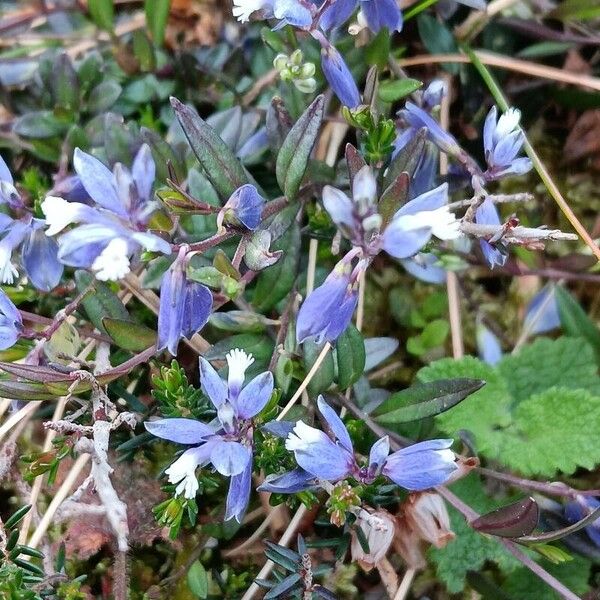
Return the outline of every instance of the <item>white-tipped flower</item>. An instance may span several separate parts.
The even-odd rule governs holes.
[[[228,378],[228,384],[230,399],[236,399],[244,383],[246,370],[253,364],[254,360],[253,356],[240,349],[237,348],[230,351],[226,356],[229,371]]]
[[[122,278],[130,272],[130,262],[128,254],[128,246],[126,241],[120,238],[114,238],[106,247],[94,261],[91,267],[95,273],[97,278],[102,281],[116,281]]]
[[[0,282],[8,284],[12,284],[18,275],[18,271],[17,270],[11,261],[11,248],[3,247],[0,244]]]
[[[196,456],[190,452],[185,452],[181,457],[172,464],[165,472],[168,476],[169,483],[178,484],[176,488],[176,495],[182,495],[188,499],[194,499],[199,487],[195,472],[198,465]]]

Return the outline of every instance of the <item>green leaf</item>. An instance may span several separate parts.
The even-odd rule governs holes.
[[[42,139],[50,138],[61,134],[65,132],[70,124],[56,117],[52,111],[34,111],[27,113],[16,119],[14,126],[14,130],[18,135],[29,138]]]
[[[334,361],[332,352],[328,352],[309,384],[307,388],[309,395],[314,396],[327,390],[333,382],[335,377]],[[303,346],[304,358],[304,366],[306,374],[312,368],[321,352],[323,346],[309,340],[305,342]]]
[[[206,571],[201,562],[197,559],[192,565],[188,571],[187,576],[187,581],[189,589],[197,598],[204,599],[208,597],[208,576]]]
[[[512,418],[510,410],[511,398],[505,379],[492,367],[473,357],[465,357],[459,360],[444,358],[420,370],[417,376],[421,382],[430,382],[441,379],[461,378],[461,377],[486,381],[486,385],[453,408],[435,417],[436,424],[447,434],[454,437],[463,429],[471,431],[475,435],[478,451],[497,457],[503,440],[501,429],[510,425]]]
[[[420,37],[427,50],[432,54],[437,54],[456,53],[458,50],[457,44],[451,31],[445,24],[434,17],[428,14],[421,13],[417,18],[417,23]],[[441,66],[450,73],[455,74],[459,72],[459,65],[454,63],[445,63]]]
[[[130,320],[129,313],[119,298],[106,283],[97,280],[87,271],[79,270],[75,272],[75,280],[77,289],[80,293],[87,289],[93,282],[94,288],[92,293],[86,295],[82,302],[82,305],[88,317],[95,327],[101,332],[106,333],[102,320],[106,317],[123,320]]]
[[[160,46],[163,44],[166,27],[168,19],[171,0],[145,0],[144,6],[147,26],[155,43]]]
[[[379,98],[383,101],[393,103],[413,93],[417,90],[422,87],[423,83],[418,80],[408,78],[402,79],[381,82],[379,86]]]
[[[205,175],[223,200],[228,199],[234,191],[243,185],[249,183],[248,177],[241,164],[237,158],[225,143],[207,123],[190,108],[173,97],[171,103],[187,139],[193,151],[203,168]]]
[[[391,39],[390,33],[388,29],[384,27],[379,32],[364,49],[366,65],[375,65],[381,69],[386,69],[390,55]]]
[[[78,110],[80,95],[79,84],[77,74],[70,59],[66,53],[61,53],[55,59],[53,65],[53,75],[52,82],[54,99],[57,106],[67,110]]]
[[[577,301],[564,287],[557,285],[555,288],[555,295],[561,324],[564,330],[569,336],[580,337],[584,338],[591,346],[600,359],[600,331],[594,321],[590,319],[584,310]]]
[[[505,380],[515,403],[519,403],[532,395],[556,386],[573,389],[584,389],[600,396],[600,385],[595,358],[592,349],[580,339],[565,337],[554,340],[540,336],[531,344],[524,346],[517,354],[504,356],[497,368]]]
[[[110,33],[113,33],[114,9],[114,5],[113,0],[88,0],[87,4],[90,15],[95,24],[100,28]]]
[[[263,270],[258,278],[254,291],[252,303],[259,312],[267,312],[288,295],[294,284],[297,274],[297,267],[300,253],[301,241],[299,225],[294,225],[287,233],[271,245],[271,252],[282,250],[285,254],[273,265]]]
[[[280,582],[264,596],[264,600],[273,600],[283,596],[293,588],[302,578],[300,574],[296,573],[292,573]]]
[[[347,389],[357,381],[363,373],[365,366],[366,355],[365,350],[365,344],[362,335],[354,325],[350,324],[337,340],[335,348],[335,352],[337,365],[337,381],[339,389]]]
[[[600,396],[594,396],[585,390],[574,390],[556,387],[544,391],[521,402],[514,410],[514,423],[503,432],[503,442],[499,457],[504,464],[518,471],[525,476],[553,477],[558,471],[571,475],[579,466],[591,471],[600,461],[600,446],[597,442],[600,437]]]
[[[107,79],[99,84],[91,91],[89,100],[87,104],[87,110],[93,114],[99,114],[104,112],[111,108],[118,99],[122,92],[122,87],[115,80]]]
[[[148,348],[156,343],[156,333],[151,329],[143,325],[126,320],[103,317],[102,323],[105,330],[118,347],[133,352],[139,352]]]
[[[597,1],[591,0],[564,0],[559,6],[550,13],[550,16],[559,19],[566,21],[575,20],[591,20],[600,17],[600,6]]]
[[[435,564],[437,577],[445,584],[451,594],[456,594],[464,590],[466,574],[470,571],[481,571],[485,563],[489,561],[496,563],[502,572],[510,572],[521,566],[520,562],[507,552],[497,538],[482,535],[471,528],[465,521],[464,517],[455,509],[448,506],[451,528],[457,537],[441,549],[431,547],[428,554]],[[480,513],[486,513],[505,503],[506,499],[495,501],[488,498],[485,494],[481,483],[474,473],[453,484],[450,488],[456,495]]]
[[[481,380],[471,379],[452,379],[448,380],[440,380],[414,386],[393,394],[378,407],[373,413],[375,420],[380,424],[409,422],[437,415],[453,407],[478,390],[482,388],[485,382]]]
[[[276,164],[276,175],[279,186],[289,200],[295,199],[308,164],[309,158],[317,138],[323,117],[324,105],[324,97],[320,94],[307,109],[294,125],[286,137],[278,154]]]

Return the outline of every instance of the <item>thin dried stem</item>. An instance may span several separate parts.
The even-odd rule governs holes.
[[[283,409],[276,419],[278,421],[282,419],[296,403],[317,372],[332,347],[330,343],[326,342],[315,362],[302,382],[290,400]]]

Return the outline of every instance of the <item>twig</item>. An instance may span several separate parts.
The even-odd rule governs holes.
[[[504,225],[498,226],[472,223],[468,222],[461,222],[460,229],[463,233],[479,238],[491,238],[495,236],[501,236],[502,239],[511,244],[525,244],[543,240],[562,241],[576,241],[579,239],[577,235],[563,232],[559,230],[553,230],[538,228],[529,228],[518,226],[511,228],[504,234],[505,229]]]
[[[405,600],[406,596],[407,596],[413,581],[416,574],[416,570],[408,568],[406,572],[394,597],[394,600]]]
[[[330,343],[326,342],[312,367],[290,400],[285,406],[277,417],[277,421],[281,420],[294,405],[300,397],[315,375],[332,347]]]
[[[575,73],[523,60],[511,58],[485,51],[478,50],[473,53],[485,65],[496,67],[554,81],[592,89],[600,91],[600,78]],[[420,66],[429,64],[452,63],[468,63],[472,62],[467,56],[459,53],[450,53],[446,54],[419,55],[409,58],[398,60],[400,67]]]

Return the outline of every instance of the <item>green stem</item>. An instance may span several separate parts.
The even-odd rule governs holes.
[[[409,10],[405,12],[403,18],[405,22],[416,16],[422,12],[429,7],[435,4],[439,0],[423,0],[423,2],[419,4],[414,6]]]

